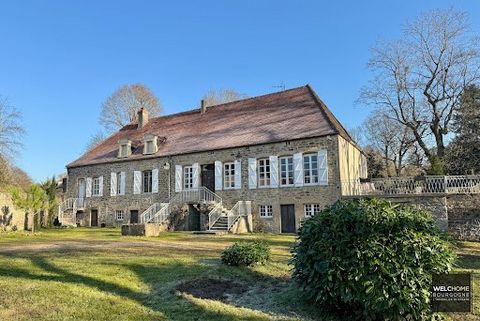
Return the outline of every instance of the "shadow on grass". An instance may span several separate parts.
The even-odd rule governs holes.
[[[2,256],[14,259],[27,259],[32,263],[35,272],[22,268],[15,268],[0,266],[0,275],[20,279],[40,281],[53,281],[68,284],[82,285],[100,291],[123,297],[134,301],[173,320],[267,320],[281,314],[283,320],[286,316],[297,319],[312,319],[312,310],[303,303],[296,288],[292,287],[291,282],[285,278],[276,278],[245,268],[239,268],[216,265],[174,263],[161,265],[145,264],[117,264],[133,272],[149,289],[148,293],[133,290],[120,284],[99,279],[62,268],[50,262],[48,258],[42,255],[32,253],[26,254],[9,253]],[[213,307],[206,301],[192,300],[175,294],[174,288],[181,282],[212,275],[223,280],[230,280],[244,284],[250,290],[227,304],[231,306],[247,308],[264,314],[256,314],[219,308],[225,303],[214,303]]]

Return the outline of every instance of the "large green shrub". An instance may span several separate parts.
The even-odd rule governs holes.
[[[294,278],[302,288],[307,298],[331,315],[361,320],[422,320],[430,317],[429,298],[429,290],[432,273],[444,273],[449,271],[454,258],[452,249],[444,234],[438,230],[429,213],[398,206],[379,200],[356,200],[354,201],[340,201],[304,222],[299,232],[299,239],[293,251]]]
[[[265,264],[270,258],[270,249],[267,243],[260,241],[254,241],[252,242],[236,242],[232,245],[224,250],[221,257],[223,263],[228,265],[241,266],[248,266],[256,264]]]

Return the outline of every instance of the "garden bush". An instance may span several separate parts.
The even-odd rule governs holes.
[[[429,302],[429,292],[432,273],[448,273],[454,258],[453,249],[445,234],[437,228],[430,214],[424,211],[393,205],[385,200],[364,200],[340,201],[305,221],[299,231],[298,240],[293,250],[293,277],[302,288],[307,299],[314,303],[330,316],[362,320],[426,320],[431,318]]]
[[[267,243],[260,241],[255,241],[251,242],[239,241],[241,242],[236,242],[232,245],[224,250],[221,257],[223,263],[228,265],[241,266],[250,266],[256,264],[265,264],[270,258],[270,248]]]

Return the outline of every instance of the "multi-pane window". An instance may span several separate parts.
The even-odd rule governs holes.
[[[143,185],[142,183],[143,189],[143,193],[151,193],[152,191],[152,171],[150,170],[146,170],[148,171],[143,171]]]
[[[272,217],[272,213],[273,213],[272,209],[272,205],[260,205],[259,208],[260,217]]]
[[[116,189],[117,195],[121,195],[121,172],[117,172],[116,175]]]
[[[290,156],[286,157],[281,157],[280,160],[280,185],[284,186],[293,185],[294,183],[294,175],[293,162],[293,158]]]
[[[226,189],[230,189],[235,187],[235,167],[233,162],[228,162],[230,163],[224,163],[224,188]]]
[[[123,221],[124,219],[124,212],[121,210],[116,210],[115,213],[115,217],[117,221]]]
[[[128,155],[128,144],[124,144],[120,145],[120,157],[127,157]]]
[[[305,204],[304,207],[304,216],[308,218],[313,216],[314,215],[319,213],[320,211],[320,205],[318,204]]]
[[[100,194],[100,178],[98,177],[94,177],[92,180],[92,195],[95,196],[99,196]]]
[[[185,166],[184,168],[183,175],[184,181],[183,179],[184,185],[184,190],[188,190],[193,189],[193,167],[191,166]]]
[[[319,180],[318,173],[318,158],[317,154],[308,154],[304,155],[304,184],[318,184]]]
[[[147,140],[145,143],[145,154],[153,154],[155,152],[154,148],[154,144],[153,140]]]
[[[258,171],[259,179],[258,181],[259,187],[269,187],[270,185],[270,173],[271,175],[270,167],[270,163],[269,159],[261,159],[259,160],[258,161]]]

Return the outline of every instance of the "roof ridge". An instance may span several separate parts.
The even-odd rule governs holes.
[[[303,88],[308,88],[308,84],[302,86],[291,88],[285,90],[273,92],[257,96],[250,97],[236,100],[229,102],[219,104],[210,106],[207,107],[207,111],[210,108],[222,106],[245,101],[252,100],[278,94],[292,91],[297,90]],[[150,118],[150,120],[153,120],[161,118],[166,118],[176,116],[193,113],[196,113],[200,111],[200,108],[194,108],[196,109],[192,109],[176,113],[166,115],[162,115]]]

